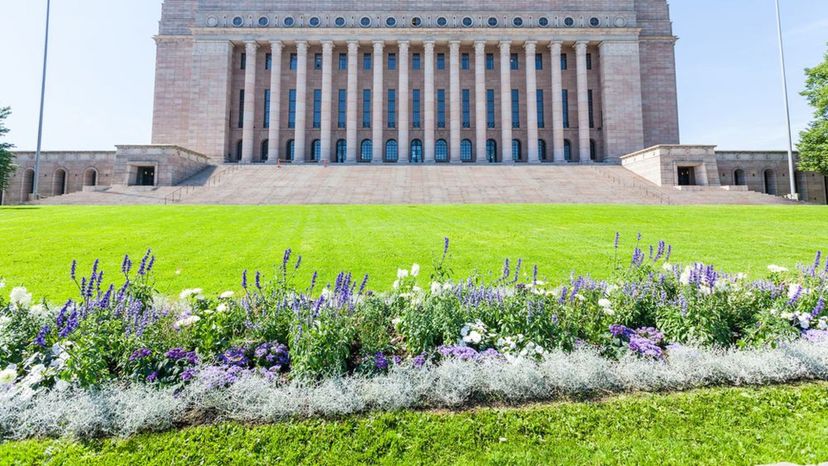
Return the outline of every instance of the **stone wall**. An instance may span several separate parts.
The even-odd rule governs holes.
[[[206,157],[196,152],[176,146],[169,145],[129,146],[117,146],[113,184],[124,185],[134,185],[138,184],[136,177],[138,167],[155,167],[155,186],[174,186],[198,173],[211,165],[210,160]]]
[[[113,172],[115,157],[115,151],[90,151],[86,152],[72,151],[51,151],[41,153],[39,182],[38,191],[41,197],[48,197],[76,192],[86,189],[111,185],[113,178]],[[35,158],[35,152],[15,152],[15,163],[19,167],[10,180],[10,185],[3,195],[3,205],[20,204],[29,200],[33,189]]]
[[[781,151],[716,151],[720,178],[722,184],[728,185],[737,184],[737,171],[741,170],[745,184],[750,190],[783,196],[790,194],[789,170],[787,156],[787,152]],[[826,177],[810,172],[795,171],[795,183],[800,199],[811,203],[825,204],[828,197],[826,190]],[[798,154],[794,153],[794,163],[798,163]]]
[[[635,152],[621,157],[622,165],[631,171],[660,186],[678,186],[679,183],[677,177],[679,167],[684,167],[692,169],[696,186],[720,186],[720,182],[717,172],[715,146],[701,146],[659,145],[640,151]]]

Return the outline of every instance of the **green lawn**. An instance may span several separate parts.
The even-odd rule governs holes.
[[[85,442],[38,440],[0,444],[0,464],[122,465],[233,464],[523,464],[627,464],[750,465],[786,461],[812,465],[828,458],[828,383],[784,387],[708,389],[681,394],[625,396],[598,403],[566,403],[511,409],[481,409],[458,413],[399,412],[352,417],[336,421],[309,420],[254,427],[231,424],[200,427],[121,440],[105,440]]]
[[[609,272],[614,232],[622,232],[624,251],[631,249],[637,232],[642,232],[646,241],[668,240],[674,245],[676,261],[711,261],[727,270],[762,275],[770,262],[792,267],[798,262],[809,262],[817,249],[828,248],[828,208],[805,206],[742,207],[738,206],[659,207],[641,206],[529,205],[463,206],[230,206],[26,207],[0,209],[0,273],[11,286],[23,284],[40,296],[56,300],[74,292],[68,277],[69,262],[76,257],[84,270],[98,257],[111,278],[118,272],[123,253],[139,256],[149,246],[157,252],[158,288],[172,295],[185,288],[198,287],[217,292],[239,288],[239,276],[244,269],[271,271],[273,265],[280,262],[285,247],[304,255],[303,279],[317,269],[326,283],[341,269],[370,274],[373,288],[387,287],[395,277],[396,269],[418,261],[427,273],[432,257],[441,250],[443,236],[452,238],[452,267],[457,277],[476,271],[499,271],[504,257],[522,258],[526,264],[539,264],[542,277],[562,280],[573,270],[603,277]]]

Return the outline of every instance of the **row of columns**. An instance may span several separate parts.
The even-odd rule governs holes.
[[[242,147],[242,162],[249,163],[254,160],[255,89],[257,66],[256,60],[258,44],[255,40],[245,43],[246,57]],[[373,90],[372,105],[372,162],[381,164],[384,148],[383,134],[384,76],[384,41],[373,41]],[[537,41],[526,41],[524,45],[526,78],[527,147],[529,163],[539,163],[538,142],[536,54]],[[460,41],[449,41],[450,106],[449,141],[451,163],[460,163],[461,139]],[[423,123],[424,161],[435,162],[435,114],[434,41],[424,41],[424,96]],[[297,41],[296,46],[297,55],[294,152],[294,163],[303,163],[306,150],[307,41]],[[499,45],[500,55],[501,122],[502,160],[505,164],[513,163],[511,151],[512,129],[511,41],[501,41]],[[358,89],[357,84],[359,41],[348,41],[346,133],[346,162],[356,162],[358,153],[357,128]],[[487,133],[485,63],[485,41],[476,41],[474,45],[475,57],[475,127],[477,162],[485,162]],[[579,161],[590,162],[590,141],[588,107],[587,42],[576,42],[576,51],[579,140]],[[332,41],[322,41],[322,69],[320,149],[323,159],[329,158],[332,150],[332,56],[334,45]],[[401,158],[409,153],[409,41],[398,41],[398,149]],[[279,131],[280,127],[282,56],[284,46],[281,41],[272,41],[271,94],[268,158],[277,161],[280,156]],[[562,43],[554,40],[549,46],[553,60],[551,64],[552,88],[553,162],[564,162],[562,78],[561,68],[553,58],[561,55]]]

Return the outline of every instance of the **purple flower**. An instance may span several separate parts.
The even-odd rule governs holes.
[[[627,338],[634,333],[632,330],[625,326],[618,324],[612,324],[609,329],[610,333],[615,337],[623,338]]]
[[[283,258],[283,262],[282,266],[283,270],[285,270],[290,259],[292,253],[292,249],[286,249],[284,252]],[[298,264],[297,267],[298,269]]]
[[[143,257],[139,266],[138,275],[144,275],[147,273],[148,269],[148,262],[150,258],[152,253],[152,249],[148,249],[144,256]]]
[[[193,368],[188,368],[180,374],[180,379],[184,382],[188,382],[194,378],[196,374],[196,370]]]
[[[70,276],[72,280],[75,280],[76,278],[77,261],[75,260],[73,260],[70,269]]]
[[[242,288],[246,290],[247,288],[247,270],[244,270],[242,274],[242,283],[241,281]]]
[[[443,258],[445,259],[449,249],[450,242],[448,237],[446,237],[445,236],[444,241]]]
[[[629,349],[641,355],[656,358],[661,358],[663,355],[663,350],[652,341],[644,337],[637,335],[630,335]]]
[[[152,383],[156,382],[158,378],[159,375],[157,371],[154,371],[148,375],[147,378],[147,382]]]
[[[614,249],[617,250],[618,250],[619,246],[620,236],[620,232],[616,232],[615,234],[614,245]]]
[[[50,332],[52,328],[48,325],[44,325],[38,333],[34,341],[35,345],[42,347],[46,347],[46,337]]]
[[[412,359],[412,363],[413,367],[418,368],[420,368],[424,366],[427,361],[424,353],[417,356]]]
[[[151,349],[146,348],[142,348],[133,352],[129,358],[130,363],[131,362],[149,357],[152,353]]]
[[[294,269],[295,271],[299,269],[301,265],[302,261],[302,255],[298,256]]]
[[[640,328],[635,331],[635,334],[652,342],[655,344],[660,344],[664,339],[664,334],[655,328],[651,327],[647,327],[645,328]]]
[[[247,367],[250,362],[245,353],[245,349],[242,347],[234,347],[229,349],[224,352],[219,356],[219,360],[229,366]]]
[[[828,343],[828,331],[824,330],[808,330],[802,334],[802,338],[808,341],[815,343]]]
[[[387,359],[382,352],[377,352],[374,357],[374,368],[380,371],[384,371],[388,369],[389,364]]]
[[[182,348],[173,348],[165,353],[166,358],[176,362],[179,361],[184,361],[191,365],[196,365],[199,361],[198,357],[195,351],[187,351]]]
[[[124,275],[128,275],[131,269],[132,263],[128,255],[125,255],[123,260],[122,263],[122,272]]]
[[[258,271],[256,271],[255,276],[255,284],[256,288],[260,290],[262,289],[261,284],[261,273]]]
[[[812,312],[812,317],[816,318],[820,315],[825,308],[825,301],[824,297],[820,297],[815,307]]]

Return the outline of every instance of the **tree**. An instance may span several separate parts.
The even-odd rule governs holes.
[[[5,126],[4,122],[11,112],[10,108],[6,107],[4,108],[0,108],[0,192],[4,191],[8,186],[10,178],[17,168],[14,163],[14,156],[10,150],[13,146],[12,144],[2,141],[2,139],[9,131]]]
[[[807,79],[806,88],[801,94],[807,98],[809,103],[815,110],[815,118],[808,128],[800,134],[800,142],[798,146],[800,154],[799,170],[817,172],[828,176],[828,52],[826,52],[825,59],[820,65],[806,70]]]

